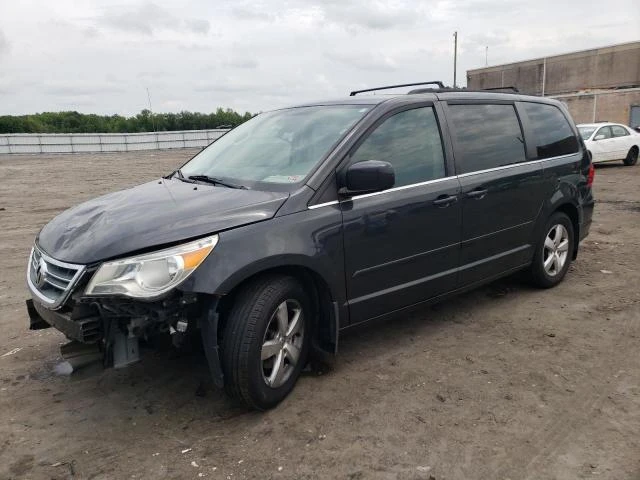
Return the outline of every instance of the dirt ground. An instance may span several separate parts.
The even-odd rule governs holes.
[[[333,369],[323,375],[305,374],[285,403],[265,414],[236,409],[212,386],[202,357],[151,353],[133,367],[116,371],[94,366],[67,377],[53,375],[65,337],[53,329],[32,332],[27,329],[25,272],[28,252],[38,229],[61,210],[99,194],[131,186],[169,172],[192,154],[193,150],[151,153],[60,156],[0,156],[0,474],[0,478],[56,479],[191,478],[228,479],[254,478],[435,479],[640,479],[640,187],[640,166],[609,165],[597,168],[595,186],[597,202],[593,228],[563,284],[552,290],[535,290],[512,277],[417,313],[360,330],[341,338],[340,354]]]

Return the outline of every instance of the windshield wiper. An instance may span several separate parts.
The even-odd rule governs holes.
[[[195,183],[195,181],[185,178],[180,168],[172,172],[168,175],[164,177],[166,179],[177,178],[182,181],[188,183]]]
[[[221,185],[229,188],[240,189],[247,189],[247,187],[242,185],[231,183],[215,177],[211,177],[207,175],[192,175],[188,177],[188,180],[199,181],[205,182],[214,185]]]

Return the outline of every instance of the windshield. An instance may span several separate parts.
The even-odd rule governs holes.
[[[263,113],[242,124],[217,140],[182,167],[181,171],[184,177],[203,175],[228,181],[248,187],[280,190],[277,185],[284,186],[301,182],[329,150],[371,107],[360,105],[332,105],[294,108]]]
[[[586,140],[590,138],[590,137],[596,129],[596,127],[578,127],[578,130],[583,140]]]

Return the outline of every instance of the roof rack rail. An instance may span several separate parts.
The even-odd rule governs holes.
[[[428,82],[423,82],[404,84],[394,85],[367,89],[352,91],[350,92],[350,96],[354,96],[361,93],[390,89],[397,88],[414,86],[423,85],[436,85],[440,88],[445,88],[444,84],[440,81],[430,81]]]
[[[499,91],[497,92],[504,91],[509,91],[515,93],[519,93],[519,89],[514,86],[507,86],[503,87],[492,87],[481,89],[484,91]]]

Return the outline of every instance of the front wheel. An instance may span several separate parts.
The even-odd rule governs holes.
[[[625,159],[624,160],[624,165],[627,166],[632,166],[636,164],[638,160],[638,147],[633,146],[629,151]]]
[[[554,287],[562,281],[570,265],[574,249],[574,231],[572,222],[567,215],[561,212],[556,212],[550,218],[544,230],[544,235],[538,243],[530,270],[530,275],[533,283],[537,286],[543,288]]]
[[[222,347],[222,363],[226,391],[234,399],[251,408],[264,410],[274,407],[287,396],[294,386],[307,359],[311,334],[311,316],[313,311],[309,297],[300,284],[292,277],[278,275],[258,278],[243,288],[236,297],[225,326]]]

